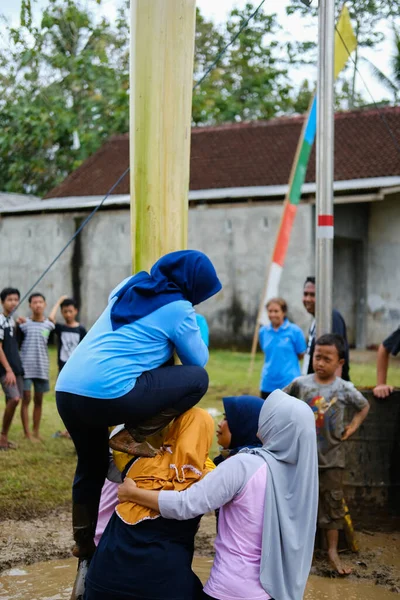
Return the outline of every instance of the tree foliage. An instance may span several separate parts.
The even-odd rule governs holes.
[[[194,91],[193,108],[193,123],[198,124],[205,124],[256,119],[268,119],[291,109],[291,86],[285,62],[281,58],[286,50],[278,40],[279,26],[275,14],[270,14],[260,11],[252,18],[250,26],[243,30],[218,63],[216,67],[202,85]],[[225,45],[237,35],[243,24],[254,11],[254,5],[248,2],[242,10],[232,9],[222,33],[211,22],[207,21],[197,11],[197,29],[195,71],[195,79],[200,77]]]
[[[33,25],[29,7],[25,5],[21,27],[16,29],[8,28],[8,45],[0,54],[0,187],[3,191],[45,193],[63,178],[99,147],[104,139],[113,134],[128,131],[128,29],[127,3],[121,6],[114,26],[104,18],[96,20],[91,10],[75,0],[49,0],[38,26]]]
[[[397,39],[396,31],[398,31],[400,15],[400,0],[345,0],[347,5],[358,44],[352,60],[347,67],[346,75],[339,78],[337,95],[340,105],[352,108],[365,104],[365,98],[356,91],[356,81],[361,58],[364,48],[373,49],[379,46],[384,40],[383,25],[392,24]],[[294,0],[287,10],[288,15],[300,14],[306,17],[317,17],[318,9],[315,2],[308,8],[298,0]],[[316,42],[309,42],[301,48],[305,62],[316,62]],[[384,75],[374,63],[371,64],[376,67],[374,72],[378,80],[383,83]],[[336,13],[338,18],[343,5],[343,0],[336,0]],[[298,49],[298,45],[293,42],[293,54]],[[386,80],[386,85],[393,93],[393,88]]]
[[[3,26],[3,43],[0,47],[0,191],[27,192],[43,195],[99,148],[110,135],[128,132],[129,110],[129,0],[121,0],[116,19],[99,18],[98,6],[103,0],[49,0],[38,21],[32,14],[33,0],[22,0],[20,27]],[[299,86],[294,85],[291,75],[291,67],[314,64],[316,56],[315,41],[285,41],[275,14],[268,14],[265,7],[254,16],[247,28],[241,29],[255,9],[254,3],[249,2],[241,9],[234,8],[222,26],[206,19],[197,9],[194,76],[194,84],[213,66],[211,71],[193,93],[193,125],[217,124],[228,121],[267,119],[283,114],[303,113],[307,110],[315,85],[305,79]],[[359,48],[376,46],[383,39],[380,26],[387,19],[395,26],[400,9],[400,0],[347,0],[359,42]],[[348,108],[366,101],[355,93],[354,77],[341,76],[337,87],[336,106]],[[396,98],[395,86],[400,83],[399,37],[396,36],[397,51],[390,80],[386,82]],[[293,0],[289,13],[314,14],[298,0]]]

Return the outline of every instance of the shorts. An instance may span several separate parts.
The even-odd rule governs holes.
[[[0,377],[0,383],[6,398],[6,401],[10,400],[19,399],[23,397],[24,381],[22,375],[16,375],[16,385],[7,385],[5,382],[5,375]]]
[[[50,390],[49,381],[48,379],[32,378],[24,378],[24,391],[30,391],[33,384],[34,388],[35,393],[45,393],[49,391]]]
[[[319,495],[318,518],[318,526],[322,529],[340,530],[344,528],[344,519],[345,513],[343,487],[343,479],[344,469],[338,468],[332,468],[328,469],[319,469]]]

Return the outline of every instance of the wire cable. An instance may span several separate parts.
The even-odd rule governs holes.
[[[31,287],[24,295],[15,309],[15,310],[20,306],[47,274],[57,261],[89,222],[94,216],[114,190],[123,180],[130,170],[129,166],[122,174],[114,185],[109,190],[101,201],[82,223],[68,242],[60,251],[57,255]],[[233,44],[250,22],[257,14],[266,0],[262,0],[253,13],[244,21],[239,30],[222,50],[218,54],[203,76],[194,84],[193,89],[194,90],[201,85],[201,84],[214,68],[229,48]]]
[[[222,49],[201,78],[196,82],[193,88],[193,91],[201,84],[218,63],[225,53],[230,48],[250,22],[257,14],[265,2],[267,0],[262,0],[258,6],[254,11],[243,23],[239,30],[226,46]]]
[[[50,270],[57,261],[78,235],[94,216],[114,190],[122,181],[130,170],[129,166],[122,174],[117,181],[110,189],[98,205],[94,209],[86,218],[81,224],[69,241],[67,243],[43,272],[38,279],[24,295],[17,306],[15,310],[20,306]]]

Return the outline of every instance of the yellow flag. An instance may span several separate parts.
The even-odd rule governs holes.
[[[355,50],[357,46],[357,40],[353,30],[348,9],[346,5],[344,5],[339,18],[335,33],[335,53],[334,74],[335,80],[344,67],[349,57],[349,54]]]

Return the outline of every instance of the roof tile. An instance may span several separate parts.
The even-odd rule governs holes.
[[[190,175],[190,190],[252,186],[266,186],[287,184],[304,117],[283,117],[268,121],[228,124],[212,127],[200,127],[192,129]],[[400,175],[400,106],[338,113],[335,116],[335,181]],[[112,137],[94,154],[60,184],[48,193],[46,198],[99,195],[105,194],[128,166],[129,146],[128,134]],[[306,178],[307,183],[315,181],[315,150],[314,146]],[[129,194],[129,176],[112,193],[117,194]]]

